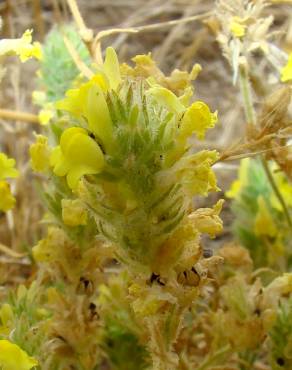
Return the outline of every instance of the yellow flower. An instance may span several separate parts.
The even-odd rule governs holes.
[[[196,228],[202,233],[208,234],[212,237],[214,237],[222,231],[223,227],[223,223],[219,216],[224,202],[221,198],[212,208],[200,208],[195,211],[188,216],[190,220],[194,222]]]
[[[54,112],[53,109],[48,106],[47,107],[40,110],[38,115],[39,119],[41,125],[47,125],[54,116]]]
[[[187,110],[183,105],[180,98],[178,98],[172,93],[166,89],[156,88],[159,94],[155,93],[156,99],[159,95],[159,100],[163,103],[161,99],[166,98],[164,103],[169,110],[172,105],[172,110],[182,114],[178,130],[176,146],[165,156],[165,162],[167,165],[171,165],[181,157],[187,150],[187,140],[194,132],[199,139],[203,139],[208,128],[213,128],[217,121],[217,112],[212,113],[207,105],[201,101],[194,102]],[[170,94],[164,94],[164,90],[168,91]]]
[[[84,204],[81,200],[77,199],[62,199],[62,218],[64,222],[65,225],[72,226],[85,225],[87,222],[87,212]]]
[[[23,63],[24,62],[33,57],[37,59],[41,59],[42,55],[41,47],[40,43],[36,42],[32,43],[32,30],[26,30],[20,39],[4,39],[0,41],[0,55],[18,55]]]
[[[18,346],[14,344],[7,340],[0,340],[0,368],[3,370],[29,370],[38,365],[37,360],[30,356]]]
[[[165,106],[168,110],[173,112],[174,113],[183,113],[185,109],[185,107],[177,96],[172,92],[166,88],[162,87],[158,85],[155,85],[148,90],[147,91],[147,95],[150,96],[160,104]]]
[[[47,137],[41,135],[37,135],[36,137],[37,139],[35,143],[31,145],[29,151],[31,159],[31,166],[34,171],[39,172],[43,172],[48,170],[50,166],[50,161],[51,149],[48,145],[48,141]]]
[[[14,167],[15,165],[15,160],[11,158],[8,158],[4,153],[0,153],[0,180],[2,180],[8,178],[16,178],[19,174],[18,169],[17,171]]]
[[[281,73],[281,81],[283,82],[292,81],[292,53],[290,53],[289,56],[287,64],[282,68]]]
[[[79,179],[84,175],[89,174],[97,174],[101,172],[104,166],[104,156],[99,146],[94,139],[88,136],[86,129],[76,127],[72,127],[64,131],[61,137],[59,147],[54,148],[50,158],[54,173],[58,176],[67,176],[67,182],[70,188],[74,189],[77,187]]]
[[[114,90],[116,90],[119,85],[121,82],[120,68],[118,59],[115,51],[112,47],[108,47],[106,50],[106,54],[105,61],[103,65],[103,70],[109,82],[110,88]]]
[[[209,191],[215,191],[219,190],[216,184],[216,177],[214,173],[211,168],[211,165],[216,161],[218,157],[218,153],[215,151],[210,151],[204,150],[192,155],[191,155],[182,159],[179,164],[179,167],[176,173],[178,178],[182,183],[187,193],[191,195],[195,195],[198,194],[206,196]]]
[[[185,138],[190,137],[194,132],[199,139],[204,139],[205,133],[208,128],[213,128],[217,121],[217,112],[211,113],[210,109],[204,102],[200,101],[196,101],[187,109],[185,113],[181,122],[180,131],[180,137]]]
[[[239,38],[244,36],[246,31],[246,25],[242,23],[244,21],[239,17],[233,17],[230,23],[230,30],[233,35],[234,36]]]
[[[88,82],[84,84],[78,89],[72,89],[67,91],[65,99],[57,103],[55,107],[69,112],[78,119],[85,118],[88,124],[88,127],[101,142],[107,152],[110,152],[112,148],[112,122],[106,101],[103,90],[106,89],[106,85],[105,81],[101,75],[96,75]]]
[[[0,210],[5,212],[9,210],[14,207],[16,201],[12,194],[10,189],[10,185],[5,181],[0,181]]]

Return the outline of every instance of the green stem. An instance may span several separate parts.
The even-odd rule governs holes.
[[[249,124],[256,125],[256,116],[253,104],[252,97],[251,88],[249,80],[248,72],[246,67],[242,66],[240,69],[240,88],[243,99],[245,114],[247,120]],[[264,170],[272,188],[276,196],[282,207],[285,216],[288,224],[292,229],[292,221],[289,212],[288,208],[282,195],[276,183],[270,170],[266,159],[261,155],[261,160]]]
[[[292,221],[291,217],[289,213],[289,210],[281,193],[275,182],[272,174],[268,165],[267,161],[262,157],[261,158],[262,164],[264,168],[265,172],[272,187],[274,192],[278,199],[283,209],[284,214],[285,214],[288,225],[292,228]]]
[[[242,66],[241,65],[239,77],[240,83],[240,88],[243,99],[243,102],[245,113],[246,118],[249,124],[256,125],[256,116],[252,100],[251,88],[248,73],[246,67]]]

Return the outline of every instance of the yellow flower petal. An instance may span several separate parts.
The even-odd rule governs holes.
[[[104,166],[104,156],[99,146],[94,139],[88,136],[86,130],[77,127],[73,127],[64,131],[60,140],[60,146],[54,149],[50,158],[51,164],[54,168],[53,171],[58,176],[63,176],[67,175],[67,181],[70,188],[75,189],[79,180],[83,175],[96,174],[102,170]]]
[[[101,141],[105,148],[106,152],[110,152],[112,148],[113,143],[112,136],[112,122],[107,104],[103,93],[101,89],[97,84],[89,89],[86,104],[85,115],[88,120],[88,124],[90,129]]]
[[[287,64],[282,68],[281,73],[281,81],[284,82],[292,81],[292,53],[290,53],[289,56]]]
[[[14,168],[15,164],[15,160],[11,158],[8,158],[4,153],[0,153],[0,180],[8,178],[14,178],[18,177],[19,173],[17,169]]]
[[[112,47],[108,47],[106,50],[106,55],[104,65],[103,64],[104,71],[110,83],[110,87],[114,90],[116,90],[116,89],[121,82],[120,68],[119,63],[116,52],[115,51]]]
[[[85,117],[88,123],[88,127],[100,140],[106,151],[110,151],[112,148],[112,123],[109,111],[103,92],[106,87],[105,81],[102,75],[96,75],[88,83],[84,84],[78,89],[74,89],[67,91],[65,99],[56,103],[56,107],[59,109],[66,110],[78,118]]]
[[[53,168],[54,166],[54,173],[58,176],[64,176],[68,173],[69,169],[69,165],[66,160],[63,154],[62,155],[61,147],[59,146],[55,148],[52,151],[50,158],[50,163]]]
[[[100,148],[96,142],[90,137],[81,133],[78,133],[71,139],[64,153],[73,168],[79,166],[86,168],[91,169],[93,173],[98,173],[104,164],[104,159],[103,154]]]
[[[40,110],[38,115],[39,119],[41,125],[47,125],[54,116],[54,112],[53,110],[48,108],[45,108]]]
[[[209,191],[217,191],[218,189],[216,183],[216,176],[212,170],[211,165],[216,161],[218,157],[218,153],[215,151],[210,151],[204,150],[193,155],[186,157],[181,160],[180,167],[177,171],[177,176],[184,186],[186,190],[190,195],[194,195],[198,194],[206,196]]]
[[[217,113],[212,113],[207,105],[203,102],[197,101],[190,106],[186,111],[183,117],[180,128],[180,137],[187,137],[194,133],[196,134],[199,139],[204,139],[205,133],[207,129],[213,127],[217,121]]]
[[[230,30],[233,35],[234,36],[240,38],[244,36],[246,31],[246,25],[242,23],[242,22],[241,18],[237,17],[233,17],[230,24]]]
[[[81,89],[71,89],[66,92],[66,96],[63,100],[56,102],[56,108],[62,110],[64,110],[71,113],[72,114],[77,117],[81,117],[81,116],[83,112],[83,95],[82,87],[79,88]]]
[[[18,39],[4,39],[0,41],[0,55],[18,55],[23,63],[24,62],[29,59],[33,57],[38,58],[36,59],[41,59],[42,55],[41,47],[40,43],[36,42],[32,43],[32,30],[26,30],[22,37]]]
[[[67,150],[70,145],[71,140],[73,139],[76,134],[82,134],[87,135],[87,133],[85,129],[78,127],[73,127],[66,129],[62,134],[60,140],[60,146],[64,155],[66,155]]]
[[[164,105],[168,110],[173,112],[176,113],[182,113],[185,109],[184,105],[180,102],[179,98],[176,95],[166,88],[159,86],[154,86],[156,87],[151,87],[147,92],[147,96],[152,96],[156,101],[162,105]]]
[[[38,365],[38,361],[31,357],[24,351],[18,346],[14,344],[7,340],[0,340],[0,366],[2,370],[29,370]]]
[[[11,192],[9,184],[5,181],[0,181],[0,210],[5,212],[13,208],[15,204],[16,201]]]

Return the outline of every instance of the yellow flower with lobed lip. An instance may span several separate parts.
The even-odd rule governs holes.
[[[50,159],[51,164],[53,167],[53,172],[58,176],[67,176],[67,183],[71,189],[75,189],[77,186],[80,179],[83,175],[96,174],[100,173],[104,166],[104,156],[99,146],[94,139],[90,137],[85,129],[76,127],[71,127],[73,128],[66,129],[61,136],[60,145],[53,149]]]
[[[17,345],[7,340],[0,340],[0,368],[3,370],[29,370],[38,365],[38,361],[32,357],[31,357]]]
[[[103,65],[98,67],[98,72],[92,79],[80,86],[80,88],[68,90],[66,94],[66,98],[56,103],[57,109],[65,110],[77,118],[85,118],[89,128],[100,141],[106,151],[109,152],[113,149],[112,130],[112,122],[106,100],[105,93],[109,90],[116,90],[121,81],[119,62],[116,54],[113,48],[107,48],[105,61]]]
[[[0,153],[0,180],[2,180],[8,178],[16,178],[19,174],[18,170],[14,168],[15,164],[15,160],[11,158],[8,158],[4,153]]]
[[[208,105],[201,101],[195,101],[189,108],[185,108],[180,99],[175,94],[164,88],[159,87],[149,88],[147,93],[151,95],[168,109],[181,116],[178,132],[176,139],[177,140],[175,149],[170,152],[166,157],[166,163],[170,164],[177,160],[188,150],[187,141],[194,133],[200,140],[204,139],[205,133],[208,129],[214,127],[217,122],[217,112],[212,113]]]
[[[282,68],[281,73],[281,81],[284,82],[292,81],[292,51],[289,55],[288,61],[286,65]]]
[[[199,140],[204,139],[205,133],[209,128],[213,128],[217,121],[217,112],[212,113],[209,108],[204,102],[200,101],[196,101],[187,109],[182,119],[180,128],[180,132],[179,137],[182,138],[186,138],[190,136],[195,133]]]
[[[22,63],[33,57],[37,59],[42,59],[42,52],[40,43],[36,42],[32,43],[32,30],[26,30],[21,38],[15,39],[4,39],[0,41],[0,55],[18,55]]]
[[[218,158],[218,153],[214,150],[212,151],[204,150],[197,153],[185,157],[179,162],[180,166],[178,168],[176,172],[177,179],[181,181],[184,186],[186,192],[190,195],[196,195],[198,194],[206,196],[210,191],[218,191],[219,189],[216,183],[216,176],[212,170],[212,166]]]

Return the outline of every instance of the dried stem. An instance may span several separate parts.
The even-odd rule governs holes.
[[[79,31],[80,35],[86,44],[89,45],[93,40],[93,31],[87,27],[79,10],[76,0],[67,0],[67,3],[69,7],[74,19]]]
[[[7,246],[1,243],[0,244],[0,252],[1,252],[13,258],[22,258],[26,256],[28,254],[24,253],[20,253],[13,250]]]
[[[39,119],[37,115],[25,112],[9,110],[7,109],[0,109],[0,118],[7,120],[20,121],[28,122],[29,123],[38,124],[40,123]]]
[[[33,0],[32,3],[33,10],[34,16],[34,20],[36,24],[36,27],[40,37],[40,40],[43,40],[45,35],[45,30],[44,21],[42,15],[42,11],[41,4],[40,0]]]
[[[83,61],[80,57],[78,53],[71,42],[64,33],[63,36],[63,38],[65,45],[75,64],[82,74],[89,79],[93,77],[94,74],[90,69]]]
[[[141,26],[126,28],[115,28],[107,30],[102,31],[97,34],[93,42],[93,48],[94,52],[95,60],[100,63],[102,62],[101,46],[100,44],[102,38],[115,34],[124,33],[137,33],[146,31],[155,31],[162,28],[174,26],[180,24],[191,22],[197,20],[204,19],[212,15],[212,12],[206,12],[204,13],[179,19],[170,21],[162,22]]]

